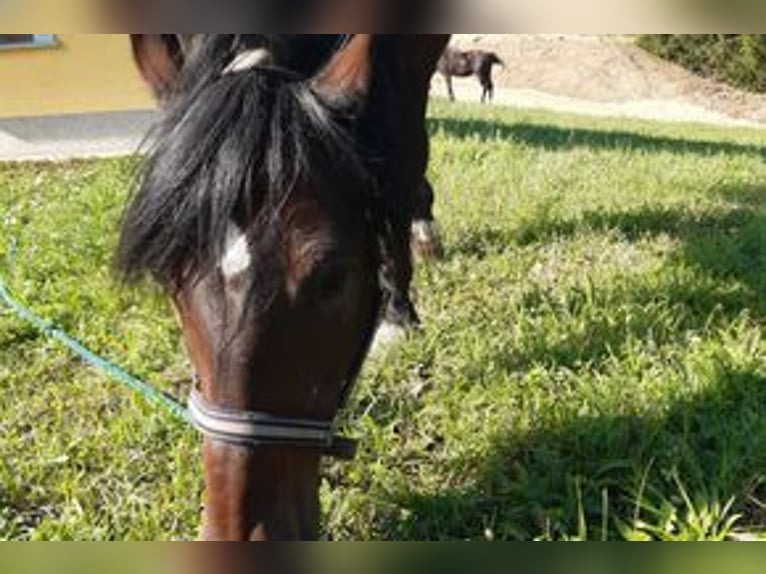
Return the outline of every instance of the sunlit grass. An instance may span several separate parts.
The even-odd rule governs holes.
[[[425,331],[368,366],[344,420],[364,444],[359,459],[350,465],[327,465],[322,490],[328,529],[335,539],[721,539],[751,537],[766,529],[766,356],[763,338],[766,219],[766,143],[761,132],[589,119],[438,103],[432,113],[433,155],[431,170],[447,252],[443,261],[419,270],[415,289]],[[195,433],[104,378],[6,313],[0,316],[0,539],[188,539],[196,534],[201,483]],[[183,393],[188,370],[168,304],[158,293],[127,291],[114,283],[109,270],[117,223],[134,162],[129,159],[56,165],[0,166],[0,271],[20,298],[104,354],[170,392]]]

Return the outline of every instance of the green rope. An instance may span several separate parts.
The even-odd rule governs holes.
[[[29,323],[46,336],[59,342],[88,363],[135,392],[149,401],[157,404],[177,418],[188,422],[187,410],[176,400],[151,386],[122,369],[112,362],[96,354],[81,343],[39,316],[12,297],[0,275],[0,302],[21,319]]]

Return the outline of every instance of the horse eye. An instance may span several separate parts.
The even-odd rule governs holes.
[[[341,291],[345,285],[347,277],[347,273],[345,269],[339,268],[332,268],[319,275],[317,288],[323,293],[329,295],[335,294]]]
[[[314,274],[306,280],[302,290],[309,299],[328,299],[337,296],[342,293],[347,281],[348,276],[348,272],[345,268],[338,266],[319,268]]]

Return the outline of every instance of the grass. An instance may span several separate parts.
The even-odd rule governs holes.
[[[438,103],[432,111],[433,157],[431,169],[447,251],[444,261],[419,269],[415,288],[425,332],[369,363],[344,419],[349,431],[363,438],[363,450],[354,464],[326,466],[322,487],[327,529],[335,539],[609,540],[745,539],[766,532],[766,347],[764,342],[766,226],[766,143],[762,132],[575,117]],[[190,430],[108,381],[6,313],[0,311],[0,539],[176,539],[196,536],[201,484],[196,438]],[[0,165],[0,265],[16,295],[99,351],[171,392],[182,393],[187,368],[172,315],[160,293],[119,288],[110,276],[109,261],[132,159],[50,165]]]

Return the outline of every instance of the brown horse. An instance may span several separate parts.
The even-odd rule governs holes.
[[[448,94],[451,101],[455,100],[452,82],[452,77],[470,77],[475,75],[479,80],[482,88],[481,103],[491,102],[494,96],[493,65],[505,65],[496,53],[482,50],[476,50],[462,51],[447,47],[438,62],[438,70],[443,77],[447,86]]]
[[[319,525],[318,479],[321,454],[349,454],[348,444],[333,437],[333,422],[359,371],[385,305],[385,318],[402,323],[417,320],[408,296],[412,272],[409,235],[415,200],[424,180],[428,149],[424,120],[430,79],[449,35],[240,35],[202,34],[198,35],[134,35],[133,46],[138,67],[165,104],[154,137],[156,144],[144,165],[138,188],[124,216],[117,262],[128,279],[149,274],[166,287],[178,311],[190,356],[199,380],[190,404],[191,418],[205,435],[203,454],[206,490],[202,537],[209,540],[316,539]],[[390,285],[391,295],[384,304],[380,278]]]

